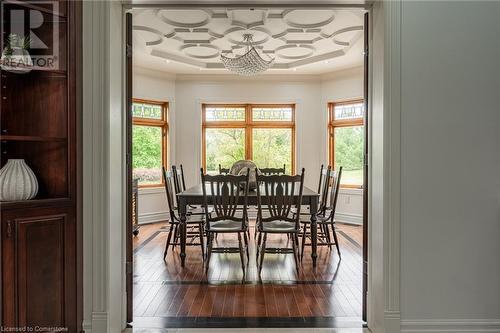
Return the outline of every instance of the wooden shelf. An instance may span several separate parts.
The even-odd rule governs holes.
[[[37,10],[44,13],[54,15],[65,20],[66,16],[60,13],[56,12],[54,12],[42,6],[35,5],[35,3],[16,0],[3,0],[4,4],[10,4],[30,9]]]
[[[2,69],[0,71],[1,72],[3,77],[6,77],[6,75],[13,75],[24,76],[28,75],[32,73],[40,73],[55,74],[63,76],[67,76],[67,70],[63,69],[53,69],[45,67],[33,66],[34,67],[30,67],[30,71],[29,72],[21,73],[17,73]]]
[[[68,140],[65,138],[48,137],[34,136],[28,136],[8,135],[0,135],[0,141],[20,141],[41,142],[64,142]]]
[[[72,204],[72,199],[65,197],[58,198],[36,198],[31,200],[15,201],[0,201],[0,210],[9,209],[29,208],[44,207],[55,207],[68,206]]]

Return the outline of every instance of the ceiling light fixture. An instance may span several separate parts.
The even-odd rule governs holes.
[[[263,72],[267,70],[271,67],[274,62],[274,59],[269,57],[268,56],[269,60],[263,59],[259,54],[253,44],[253,38],[252,34],[244,34],[243,38],[246,43],[246,53],[241,56],[233,58],[227,57],[221,54],[221,60],[225,68],[240,75],[246,76],[250,76],[258,74]]]

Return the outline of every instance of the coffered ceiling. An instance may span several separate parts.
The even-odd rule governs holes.
[[[239,9],[152,9],[134,9],[133,23],[134,43],[134,60],[136,65],[166,71],[177,74],[188,73],[227,73],[220,60],[220,54],[233,57],[243,54],[247,50],[243,41],[243,34],[252,34],[255,46],[265,59],[275,58],[273,68],[267,73],[282,74],[321,74],[362,64],[363,24],[363,11],[359,9],[314,10],[310,9]]]

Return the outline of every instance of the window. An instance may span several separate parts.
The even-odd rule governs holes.
[[[162,166],[167,165],[167,138],[168,126],[167,117],[168,103],[139,100],[134,99],[132,110],[133,119],[132,124],[132,150],[133,172],[133,178],[139,180],[139,186],[157,186],[163,183],[163,179],[161,173]]]
[[[362,187],[363,183],[364,138],[364,102],[361,100],[336,103],[329,103],[328,107],[329,111],[329,121],[328,125],[329,141],[329,164],[336,168],[342,166],[343,170],[341,184],[344,187]]]
[[[209,173],[217,173],[219,165],[227,169],[235,162],[242,159],[253,160],[258,167],[281,167],[285,165],[286,170],[293,173],[295,169],[295,128],[294,105],[255,105],[251,104],[233,105],[226,105],[222,104],[214,105],[203,104],[202,108],[203,114],[203,154],[202,158],[204,170]]]

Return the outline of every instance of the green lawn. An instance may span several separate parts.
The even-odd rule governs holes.
[[[342,173],[341,180],[341,184],[350,185],[362,185],[363,183],[363,172],[362,168],[357,170],[343,170]]]

